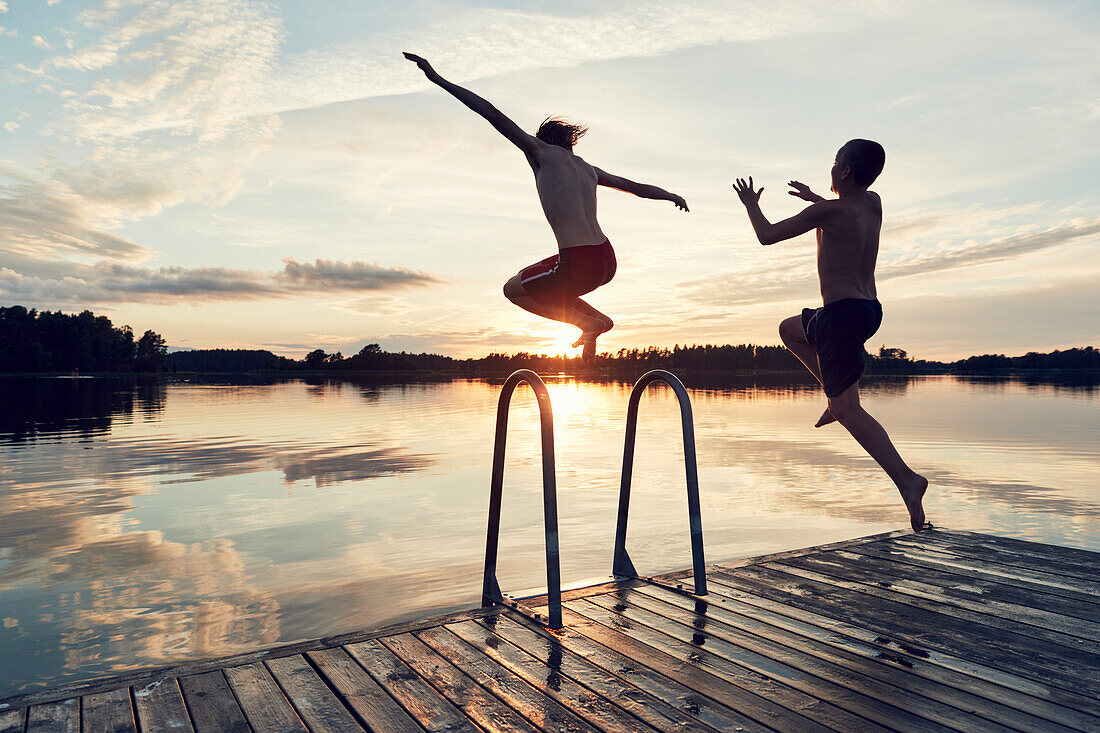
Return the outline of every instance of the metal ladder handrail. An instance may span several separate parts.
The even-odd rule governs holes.
[[[509,407],[513,392],[520,383],[526,382],[535,393],[539,407],[541,427],[545,541],[549,627],[555,630],[562,627],[561,593],[553,432],[553,417],[549,393],[543,380],[532,370],[521,369],[512,373],[504,383],[498,404],[484,575],[482,606],[508,602],[502,594],[495,575],[499,534],[501,504]]]
[[[626,578],[639,578],[638,574],[626,550],[626,533],[639,402],[646,388],[654,382],[662,381],[673,389],[679,402],[683,432],[690,532],[695,590],[695,595],[707,595],[702,534],[697,465],[692,410],[686,387],[674,374],[664,370],[653,370],[644,374],[634,385],[629,400],[619,505],[612,571],[614,576]]]

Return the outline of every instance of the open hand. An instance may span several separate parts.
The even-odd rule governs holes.
[[[759,190],[753,190],[753,178],[750,176],[747,183],[742,179],[737,179],[733,186],[741,201],[746,206],[757,203],[764,189],[762,186]]]
[[[812,192],[807,185],[797,181],[791,180],[788,185],[794,190],[788,191],[789,194],[798,198],[811,202],[817,202],[822,200],[822,197]]]
[[[684,211],[689,211],[688,207],[685,200],[680,196],[672,194],[670,200],[676,206],[680,209]]]
[[[407,52],[402,52],[405,58],[417,64],[418,68],[419,68],[426,73],[430,73],[434,71],[429,62],[425,59],[417,55]]]

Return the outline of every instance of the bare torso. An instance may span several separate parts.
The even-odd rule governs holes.
[[[560,249],[576,246],[601,244],[607,239],[597,222],[596,213],[596,198],[597,174],[593,167],[570,151],[555,145],[540,144],[535,154],[527,156],[534,173],[537,191],[545,216],[553,231]]]
[[[875,299],[877,295],[874,274],[877,258],[882,217],[881,199],[874,192],[863,192],[831,201],[828,223],[817,230],[817,263],[822,297],[825,304],[848,298]]]

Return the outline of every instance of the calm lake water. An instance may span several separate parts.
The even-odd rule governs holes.
[[[464,381],[395,385],[301,380],[253,384],[117,381],[102,379],[3,379],[0,393],[0,697],[78,679],[257,649],[475,605],[479,602],[498,382]],[[864,401],[891,433],[903,455],[932,481],[925,508],[933,524],[1100,550],[1100,389],[1088,387],[937,377],[870,382]],[[839,426],[813,430],[824,399],[808,385],[746,384],[693,390],[707,559],[713,562],[850,538],[908,526],[907,516],[892,484]],[[610,565],[629,384],[550,381],[556,432],[562,578],[568,584],[607,577]],[[657,386],[642,401],[628,547],[639,573],[652,574],[690,566],[679,412],[672,391]],[[537,409],[531,391],[522,386],[512,402],[498,577],[505,593],[536,589],[545,582]]]

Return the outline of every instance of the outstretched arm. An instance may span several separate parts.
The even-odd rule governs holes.
[[[536,139],[525,131],[486,100],[472,92],[443,78],[431,66],[428,61],[414,54],[406,52],[402,55],[409,60],[414,62],[425,74],[428,79],[442,88],[485,119],[506,138],[526,153],[533,154],[537,145]]]
[[[639,197],[658,200],[668,200],[684,211],[689,211],[686,201],[681,197],[658,187],[646,184],[637,183],[628,179],[610,174],[598,168],[594,168],[597,174],[597,184],[634,194]]]
[[[759,241],[763,245],[769,245],[798,236],[823,225],[829,203],[823,199],[813,204],[794,216],[773,224],[764,215],[759,205],[760,195],[764,189],[754,190],[751,176],[746,183],[742,178],[732,185],[745,206],[750,220]]]

